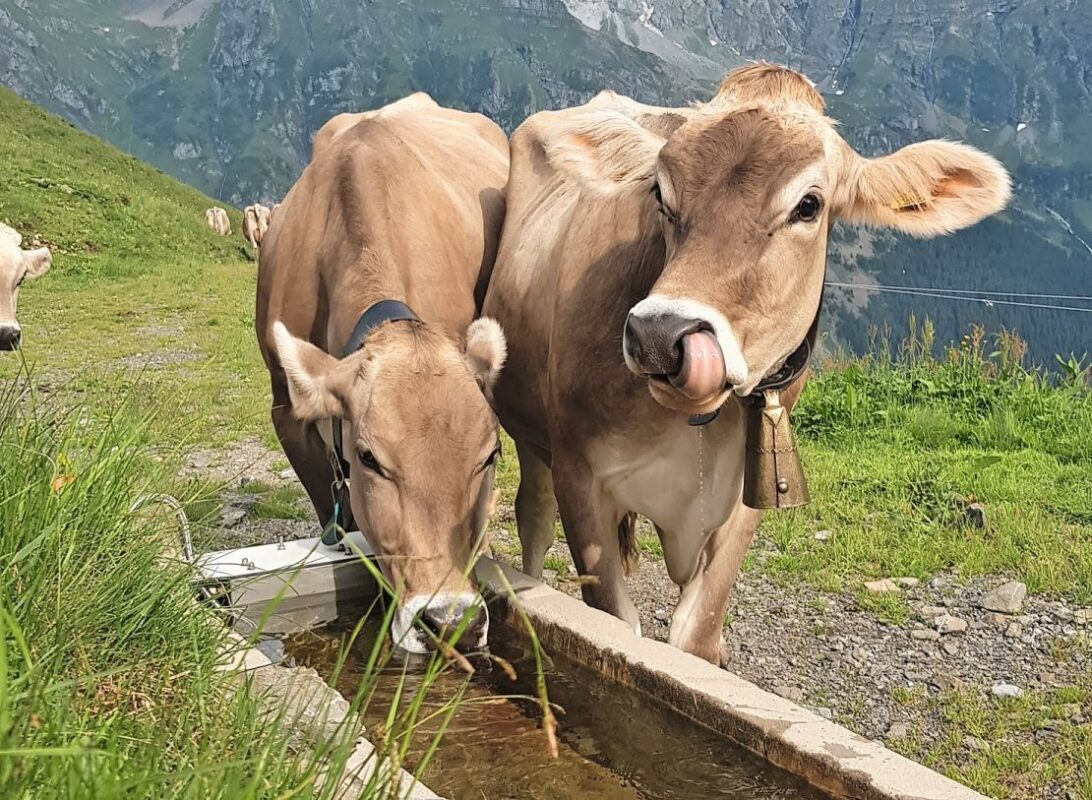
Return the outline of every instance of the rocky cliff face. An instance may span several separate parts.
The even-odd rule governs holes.
[[[1000,157],[1017,177],[1017,199],[1011,212],[977,231],[938,243],[905,244],[887,236],[838,231],[832,267],[836,275],[914,284],[1091,294],[1092,280],[1092,102],[1092,7],[1080,0],[963,0],[959,3],[917,0],[754,0],[412,0],[106,0],[84,5],[65,0],[0,0],[0,83],[232,204],[278,198],[309,158],[311,135],[332,114],[376,106],[421,88],[443,103],[487,113],[509,129],[535,110],[579,103],[605,86],[647,101],[675,104],[704,96],[726,68],[759,57],[804,70],[823,91],[848,140],[864,154],[877,154],[930,135],[964,139]],[[1090,315],[982,309],[936,301],[928,310],[942,320],[942,335],[955,335],[969,316],[992,325],[1015,324],[1040,344],[1036,355],[1080,347],[1074,328],[1092,342]],[[833,293],[842,340],[862,345],[869,324],[889,322],[900,328],[909,307],[901,296]]]

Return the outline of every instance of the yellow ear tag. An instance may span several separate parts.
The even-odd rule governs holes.
[[[904,195],[899,195],[891,206],[891,209],[895,211],[915,210],[923,208],[926,204],[925,199],[918,196],[912,197]]]

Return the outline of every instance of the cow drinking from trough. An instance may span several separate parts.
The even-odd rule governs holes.
[[[53,262],[50,250],[44,247],[25,251],[21,249],[22,238],[18,231],[0,223],[0,351],[14,351],[20,346],[22,335],[21,328],[16,318],[16,311],[19,289],[25,281],[34,279],[47,272]]]
[[[935,236],[966,227],[1003,208],[1009,195],[1009,176],[995,160],[965,145],[939,141],[916,143],[884,157],[864,159],[848,146],[825,115],[822,98],[805,77],[788,69],[757,63],[729,73],[711,102],[690,108],[654,108],[605,92],[583,107],[534,115],[512,135],[512,163],[504,234],[483,312],[502,323],[508,338],[508,364],[494,391],[501,422],[516,441],[522,471],[516,509],[525,572],[538,575],[552,538],[556,502],[587,601],[641,628],[623,579],[633,547],[635,513],[651,519],[661,540],[667,570],[682,592],[669,629],[669,642],[713,662],[723,660],[722,624],[728,598],[761,513],[742,504],[745,453],[744,398],[805,346],[817,318],[824,278],[828,231],[835,220],[890,227],[915,236]],[[781,396],[790,407],[803,383],[800,377]]]
[[[398,597],[393,636],[408,651],[423,652],[431,643],[431,632],[451,632],[461,621],[466,627],[459,644],[470,649],[484,644],[488,622],[470,573],[493,501],[494,463],[499,449],[498,424],[486,398],[505,358],[504,336],[495,321],[475,320],[496,253],[503,216],[509,153],[505,134],[485,117],[441,108],[426,95],[416,94],[374,112],[339,115],[316,133],[312,161],[285,199],[263,241],[259,258],[257,331],[272,383],[273,426],[323,525],[334,518],[339,459],[333,453],[335,429],[348,476],[349,510],[341,506],[341,524],[356,523],[365,534]]]

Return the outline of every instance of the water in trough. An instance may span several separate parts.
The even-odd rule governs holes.
[[[796,777],[774,767],[641,692],[613,684],[586,667],[554,654],[545,671],[550,700],[565,711],[558,713],[559,759],[550,758],[537,704],[525,699],[504,699],[510,695],[534,696],[536,673],[532,653],[520,638],[496,624],[491,636],[490,651],[511,661],[518,676],[513,682],[500,667],[476,661],[477,671],[469,681],[458,671],[445,672],[429,692],[428,709],[434,709],[463,688],[463,700],[422,778],[436,792],[453,800],[694,800],[816,800],[825,796]],[[334,672],[345,631],[336,627],[293,635],[286,642],[287,655],[329,677]],[[421,676],[393,662],[377,676],[364,715],[373,740],[385,724],[387,710],[403,680],[403,702],[408,702]],[[356,692],[377,632],[374,625],[353,644],[336,686],[348,698]],[[438,717],[423,725],[409,750],[407,767],[412,769],[425,752],[441,721]]]

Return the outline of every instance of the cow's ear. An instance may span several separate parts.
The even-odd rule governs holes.
[[[346,418],[348,389],[351,385],[353,369],[309,342],[293,337],[279,320],[273,327],[277,356],[286,375],[293,412],[300,420],[311,421],[334,417]]]
[[[929,237],[950,233],[969,226],[1003,209],[1011,196],[1011,180],[1007,171],[996,159],[968,145],[940,140],[932,140],[907,146],[889,155],[865,160],[850,150],[848,161],[849,173],[843,196],[835,199],[834,210],[839,218],[853,223],[891,227],[917,237]]]
[[[26,271],[25,275],[27,279],[33,279],[39,277],[50,269],[52,262],[52,255],[48,248],[43,247],[33,250],[23,252],[23,262],[26,267]]]
[[[491,396],[491,391],[502,369],[507,356],[507,348],[506,339],[499,323],[492,318],[480,318],[472,323],[467,330],[466,356],[471,372],[487,396]]]
[[[560,125],[548,127],[541,136],[546,158],[555,169],[570,175],[588,189],[605,193],[611,193],[649,179],[654,173],[659,152],[665,140],[647,130],[625,115],[616,112],[599,110],[577,115]]]
[[[4,240],[12,243],[15,247],[19,247],[22,242],[22,236],[15,230],[0,222],[0,240]]]

